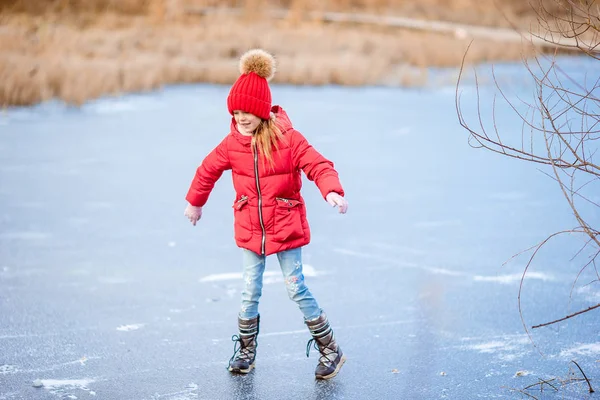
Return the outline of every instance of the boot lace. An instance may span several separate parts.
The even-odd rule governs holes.
[[[235,360],[235,361],[240,360],[244,361],[251,362],[252,358],[252,353],[244,344],[240,335],[233,335],[231,339],[234,343],[234,353],[230,359],[230,363]]]
[[[315,338],[311,338],[307,344],[307,349],[306,354],[308,358],[311,348],[313,348],[318,351],[321,355],[319,358],[319,363],[325,366],[331,365],[337,356],[337,352],[335,348],[329,347],[332,344],[333,340],[331,340],[326,344],[319,343]],[[333,354],[336,356],[332,358],[334,359],[327,358]]]

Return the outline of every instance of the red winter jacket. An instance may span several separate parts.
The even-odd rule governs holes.
[[[237,131],[235,122],[232,118],[231,131],[223,140],[203,161],[197,170],[186,197],[187,201],[194,206],[204,206],[215,183],[225,170],[231,169],[236,198],[233,205],[234,213],[234,229],[236,244],[240,247],[253,251],[258,254],[268,255],[306,245],[310,242],[310,231],[303,199],[300,192],[302,183],[300,170],[304,171],[308,179],[315,182],[324,198],[330,192],[335,192],[343,196],[344,192],[333,164],[314,149],[300,133],[294,129],[285,111],[280,106],[273,106],[272,111],[276,116],[276,122],[284,137],[279,144],[279,150],[273,152],[274,168],[270,167],[269,163],[261,157],[254,157],[251,147],[251,137],[243,135]]]

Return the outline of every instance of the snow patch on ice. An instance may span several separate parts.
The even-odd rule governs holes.
[[[17,240],[44,240],[50,238],[51,236],[50,234],[42,232],[36,232],[32,231],[28,232],[22,232],[6,232],[0,233],[0,239]]]
[[[138,330],[144,327],[146,325],[142,323],[140,324],[134,324],[122,325],[116,328],[117,331],[122,331],[126,332]]]
[[[200,282],[213,282],[222,281],[233,280],[242,279],[242,273],[222,273],[220,274],[214,274],[206,276],[205,277],[200,279]],[[268,274],[267,273],[266,271],[264,275]]]
[[[87,378],[81,379],[67,379],[63,380],[53,379],[42,379],[41,382],[44,388],[48,390],[54,394],[61,394],[71,399],[77,399],[77,397],[71,394],[64,393],[65,390],[70,389],[77,389],[86,391],[90,392],[88,385],[95,382],[95,379]]]
[[[498,358],[501,360],[507,362],[511,362],[526,355],[526,352],[522,352],[518,353],[500,354],[499,353]]]
[[[419,255],[424,255],[428,253],[426,251],[417,249],[412,247],[403,246],[396,243],[392,243],[372,242],[370,245],[374,248],[379,249],[377,250],[391,251],[404,254]]]
[[[585,297],[586,300],[592,303],[596,304],[600,302],[600,291],[596,290],[595,291],[596,287],[591,286],[587,285],[589,286],[580,287],[576,289],[576,293],[581,295]]]
[[[16,366],[12,365],[0,365],[0,375],[11,374],[13,374],[19,372],[19,370]]]
[[[368,258],[369,255],[365,253],[343,248],[334,248],[333,251],[334,251],[341,254],[352,256],[360,256]]]
[[[360,257],[366,259],[374,260],[380,263],[387,263],[396,266],[404,267],[409,268],[421,268],[418,264],[411,262],[402,261],[394,258],[387,257],[383,257],[377,254],[373,254],[366,252],[359,252],[354,250],[343,248],[335,248],[332,250],[338,253],[355,257]]]
[[[212,274],[204,277],[199,280],[200,283],[213,282],[227,281],[232,280],[242,280],[244,275],[240,272],[238,273],[230,273]],[[284,281],[282,275],[280,271],[265,271],[263,275],[263,284],[266,284]],[[315,268],[307,264],[303,264],[303,268],[302,266],[304,276],[315,277],[322,274],[322,273],[316,271]]]
[[[198,385],[194,383],[190,383],[184,390],[176,392],[164,394],[160,394],[159,397],[160,399],[179,400],[190,400],[198,398],[197,390],[200,389]]]
[[[514,274],[508,274],[504,275],[488,276],[476,275],[473,277],[474,281],[483,282],[492,282],[504,284],[511,284],[520,282],[522,278],[522,273],[518,273]],[[529,272],[525,275],[525,279],[535,279],[545,281],[555,281],[555,278],[551,275],[538,272]]]
[[[465,276],[465,274],[461,272],[446,269],[442,268],[432,267],[423,267],[423,269],[432,273],[436,275],[458,276]]]
[[[195,304],[190,306],[183,309],[181,308],[170,308],[168,311],[173,314],[181,314],[185,312],[186,312],[197,309],[196,308]]]
[[[443,268],[420,265],[415,263],[398,260],[397,258],[383,257],[378,255],[341,248],[335,248],[334,251],[338,253],[355,257],[360,257],[377,261],[381,264],[387,264],[400,267],[418,269],[429,272],[435,275],[441,275],[462,277],[467,275],[463,272]]]
[[[570,358],[576,355],[580,355],[587,356],[596,355],[600,354],[600,341],[595,343],[581,344],[572,348],[561,351],[560,356],[563,357]]]
[[[190,392],[185,393],[171,394],[163,395],[162,394],[160,398],[162,398],[170,400],[189,400],[196,399],[198,398],[198,394]]]
[[[481,353],[493,353],[497,351],[497,350],[502,348],[507,344],[504,342],[496,341],[492,341],[490,342],[484,343],[467,346],[469,349],[478,351]]]
[[[40,368],[30,369],[24,370],[18,372],[29,373],[29,374],[34,373],[47,372],[59,370],[66,366],[75,365],[80,364],[78,365],[85,366],[88,360],[94,360],[99,359],[102,357],[94,356],[88,357],[84,356],[76,360],[51,365]]]
[[[130,280],[124,278],[116,277],[99,277],[98,280],[99,283],[112,284],[122,284],[130,282]]]
[[[507,362],[526,356],[529,350],[527,348],[529,341],[527,337],[519,335],[520,336],[515,336],[497,337],[492,340],[482,341],[478,343],[468,344],[459,347],[465,350],[470,350],[485,354],[495,354],[498,359]],[[463,338],[463,341],[471,341],[475,339]]]

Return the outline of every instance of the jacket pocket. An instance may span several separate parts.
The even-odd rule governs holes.
[[[250,215],[250,211],[248,205],[248,200],[249,200],[247,196],[241,196],[241,198],[235,202],[232,206],[234,210],[234,234],[236,241],[246,242],[250,240],[252,235],[252,227]]]
[[[296,200],[281,198],[276,198],[276,205],[274,215],[274,240],[278,242],[284,242],[305,237],[302,226],[302,219],[301,210],[303,205],[300,201]]]

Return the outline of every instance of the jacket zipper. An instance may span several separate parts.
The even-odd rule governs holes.
[[[258,163],[258,152],[256,144],[254,146],[254,167],[256,180],[256,184],[258,196],[258,202],[259,220],[261,227],[262,232],[261,249],[261,255],[264,255],[265,253],[266,233],[263,220],[262,211],[262,198],[260,188],[259,178]]]

